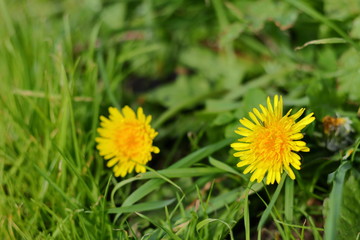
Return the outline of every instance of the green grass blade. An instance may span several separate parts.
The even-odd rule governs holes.
[[[349,43],[356,49],[359,51],[360,50],[360,46],[353,41],[349,36],[328,18],[312,8],[302,1],[300,0],[285,0],[289,3],[305,13],[315,19],[323,23],[334,30],[336,32]]]
[[[197,168],[187,168],[169,169],[161,170],[157,171],[158,175],[154,172],[151,172],[141,173],[134,177],[138,179],[139,180],[147,179],[160,178],[158,174],[162,174],[161,175],[166,177],[169,178],[176,178],[191,177],[195,177],[211,175],[213,174],[224,173],[225,171],[221,169],[217,168],[203,167],[205,168],[199,167],[195,167]]]
[[[65,162],[69,168],[74,174],[85,188],[87,190],[88,196],[92,197],[93,199],[94,200],[95,200],[94,195],[93,197],[92,192],[89,186],[86,182],[81,175],[80,171],[79,170],[67,156],[57,147],[55,143],[53,143],[53,148],[57,150],[62,157],[62,158]]]
[[[293,221],[293,217],[294,191],[294,182],[292,179],[288,178],[287,179],[285,183],[285,197],[284,201],[285,217],[286,221],[291,223]]]
[[[149,170],[159,178],[172,185],[176,188],[183,194],[184,194],[184,193],[181,187],[167,177],[163,175],[155,170],[147,166],[145,166],[147,170]]]
[[[77,206],[68,196],[53,180],[42,170],[37,166],[34,163],[33,167],[34,166],[36,170],[37,171],[41,174],[40,175],[44,177],[46,181],[48,181],[51,186],[57,191],[58,191],[63,198],[70,203],[72,207],[76,208]]]
[[[122,207],[116,208],[112,208],[107,210],[107,213],[114,214],[125,213],[140,212],[153,210],[162,208],[171,204],[175,201],[175,198],[170,200],[158,201],[148,202],[136,204],[129,206]]]
[[[171,230],[166,227],[165,227],[158,223],[146,216],[140,213],[136,212],[137,215],[145,219],[146,220],[159,228],[160,228],[166,232],[171,238],[172,239],[177,240],[181,240],[181,238],[180,238],[171,231],[173,230]]]
[[[105,223],[106,213],[105,215],[106,200],[108,193],[109,188],[111,180],[113,176],[109,176],[107,184],[105,189],[104,196],[101,202],[101,207],[102,211],[100,227],[101,231],[101,236],[104,236],[105,230]]]
[[[293,213],[294,195],[294,182],[292,179],[288,178],[285,181],[285,190],[284,207],[285,219],[288,223],[292,223],[293,221]],[[286,224],[285,227],[285,232],[288,238],[291,235],[290,230]]]
[[[246,240],[250,240],[250,221],[249,208],[248,204],[249,206],[248,200],[249,192],[253,183],[249,181],[245,194],[244,211],[244,220],[245,234],[245,238]]]
[[[347,41],[342,38],[325,38],[327,39],[322,39],[314,40],[307,42],[301,46],[295,48],[295,50],[300,50],[310,45],[330,44],[336,44],[343,43],[347,43]]]
[[[228,165],[211,157],[209,159],[210,164],[217,168],[226,172],[228,172],[238,176],[247,181],[249,180],[242,174],[241,174],[237,171]]]
[[[305,226],[301,225],[291,224],[277,220],[274,221],[283,225],[288,226],[295,228],[304,229],[313,230],[314,228],[313,226]],[[319,231],[324,231],[324,229],[323,228],[315,227],[316,230]]]
[[[310,224],[310,229],[312,232],[315,240],[321,240],[322,238],[319,232],[320,231],[324,231],[324,229],[318,229],[312,217],[307,213],[303,210],[302,209],[298,209],[308,220]],[[302,233],[301,233],[303,236],[305,228],[302,228]],[[303,239],[302,237],[301,239]],[[305,225],[305,222],[304,223]]]
[[[206,225],[207,225],[212,222],[220,222],[227,226],[228,230],[229,228],[230,239],[233,240],[234,240],[234,238],[231,227],[229,224],[219,219],[218,219],[209,218],[205,219],[200,222],[196,225],[196,230],[198,231]]]
[[[233,142],[234,140],[235,139],[225,139],[213,144],[207,146],[200,149],[195,152],[194,152],[183,158],[169,167],[170,169],[188,167],[201,160],[209,156],[213,153],[226,146]]]
[[[121,107],[117,99],[113,93],[110,85],[110,81],[108,75],[106,71],[105,65],[102,53],[101,52],[97,54],[97,59],[99,70],[99,72],[101,76],[104,80],[105,85],[106,93],[112,105],[119,109],[121,109]]]
[[[351,156],[351,162],[354,162],[355,156],[357,151],[358,151],[360,144],[360,138],[357,139],[357,140]]]
[[[151,172],[141,173],[132,178],[126,179],[122,181],[115,185],[115,186],[111,193],[111,197],[113,204],[114,202],[114,197],[116,192],[122,187],[132,182],[139,180],[153,179],[157,179],[162,178],[158,175],[160,174],[165,177],[170,178],[174,178],[195,177],[206,176],[220,173],[225,172],[217,168],[212,168],[206,167],[208,168],[186,168],[170,169],[166,169],[157,171],[158,174]]]
[[[342,198],[343,187],[345,179],[346,172],[351,168],[351,162],[347,161],[341,164],[334,174],[335,174],[333,181],[333,187],[329,199],[329,211],[328,216],[325,223],[325,231],[324,235],[326,240],[333,240],[337,239],[337,232],[338,228],[337,228],[340,215]]]
[[[201,160],[227,145],[234,141],[232,139],[225,139],[214,144],[209,145],[194,152],[185,157],[169,167],[169,169],[179,168],[184,167],[188,167]],[[159,187],[165,181],[158,179],[154,179],[149,181],[139,188],[132,193],[124,202],[122,206],[127,206],[131,205]]]
[[[257,228],[258,234],[258,239],[261,239],[261,230],[266,221],[268,217],[271,213],[272,209],[273,208],[278,197],[281,191],[285,181],[287,177],[288,176],[284,173],[281,180],[272,197],[271,200],[266,209],[263,213],[261,217]]]

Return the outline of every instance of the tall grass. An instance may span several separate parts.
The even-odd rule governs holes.
[[[165,1],[130,0],[126,1],[0,1],[0,113],[0,239],[253,239],[323,239],[342,239],[360,236],[356,218],[360,203],[360,195],[351,193],[351,186],[359,180],[358,133],[360,129],[358,77],[358,16],[360,6],[335,12],[331,11],[334,2],[330,0],[310,4],[305,1],[191,1],[187,0]],[[302,156],[302,169],[296,173],[296,181],[283,180],[278,186],[266,186],[262,183],[250,184],[248,176],[235,166],[238,160],[233,157],[229,146],[237,136],[232,132],[239,124],[237,120],[265,101],[266,95],[282,94],[287,108],[307,107],[316,114],[317,122],[306,129],[306,140],[312,151]],[[115,178],[97,152],[95,140],[100,115],[107,115],[108,106],[122,107],[127,104],[134,107],[142,105],[146,113],[153,115],[153,126],[160,134],[155,140],[162,152],[150,162],[146,173],[129,175],[125,178]],[[325,115],[336,115],[350,119],[352,132],[340,140],[325,135],[321,120]],[[352,204],[355,211],[349,211],[344,203]],[[330,139],[337,149],[328,148]],[[305,48],[295,51],[295,47],[307,44]]]

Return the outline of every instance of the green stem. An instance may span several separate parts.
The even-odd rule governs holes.
[[[292,179],[288,178],[287,177],[285,184],[285,200],[284,204],[285,208],[285,220],[286,222],[291,224],[293,221],[293,216],[294,198],[294,182]],[[285,231],[289,238],[290,234],[289,227],[286,227],[285,230],[287,231]]]
[[[278,197],[281,191],[284,184],[285,180],[287,176],[285,172],[282,176],[282,178],[272,197],[270,202],[264,212],[261,217],[257,228],[258,234],[258,240],[262,239],[261,238],[261,230],[271,212]]]
[[[292,179],[288,178],[287,179],[285,183],[285,218],[287,222],[292,223],[293,219],[293,212],[294,194],[294,182]]]
[[[360,51],[360,49],[359,45],[352,40],[348,35],[347,33],[346,33],[340,28],[326,17],[317,11],[315,10],[307,4],[302,1],[294,0],[285,0],[289,3],[305,13],[315,19],[323,23],[332,29],[336,32],[342,37],[358,51]]]
[[[253,184],[253,182],[249,181],[246,192],[245,193],[244,210],[244,223],[246,238],[246,240],[250,240],[250,219],[249,215],[248,200],[249,192]]]

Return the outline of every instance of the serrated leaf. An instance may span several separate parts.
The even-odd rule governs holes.
[[[351,239],[355,239],[359,236],[360,232],[360,191],[359,193],[360,185],[360,178],[355,177],[355,175],[351,175],[345,183],[343,191],[343,198],[339,223],[338,227],[339,231],[339,239],[343,239],[346,240]]]

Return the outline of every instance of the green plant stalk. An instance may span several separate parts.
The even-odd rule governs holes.
[[[233,141],[233,139],[225,139],[215,143],[207,146],[192,153],[170,166],[168,169],[184,168],[188,167],[197,162],[201,160],[227,145]],[[165,182],[161,179],[152,179],[147,182],[128,196],[122,205],[123,207],[132,205],[133,204],[148,194],[156,189]]]
[[[356,144],[353,150],[351,158],[351,162],[354,162],[355,157],[356,153],[359,148],[360,144],[360,138],[358,138],[356,142]]]
[[[294,182],[292,179],[288,178],[287,178],[285,182],[285,195],[284,202],[285,214],[285,218],[286,222],[291,224],[293,221],[293,215],[294,197]],[[287,228],[286,226],[285,231],[288,236],[290,236],[290,232],[288,227]]]
[[[305,13],[315,19],[318,20],[326,25],[332,29],[336,32],[342,37],[358,51],[360,51],[360,46],[353,41],[345,32],[327,18],[309,6],[303,2],[298,0],[285,0],[289,3]]]
[[[270,202],[261,217],[257,228],[258,234],[258,240],[262,239],[261,238],[261,230],[271,212],[279,195],[281,191],[287,176],[285,172],[282,176],[282,178],[272,197]]]
[[[337,233],[338,227],[338,221],[340,217],[341,209],[342,197],[343,187],[345,179],[346,172],[351,168],[351,163],[348,161],[344,161],[339,167],[336,171],[333,182],[333,187],[329,199],[329,213],[326,219],[325,226],[324,240],[335,240],[338,238]]]
[[[244,220],[245,234],[245,238],[246,240],[250,240],[250,220],[248,204],[248,198],[250,190],[253,184],[254,183],[249,181],[246,192],[245,193],[244,210]]]

